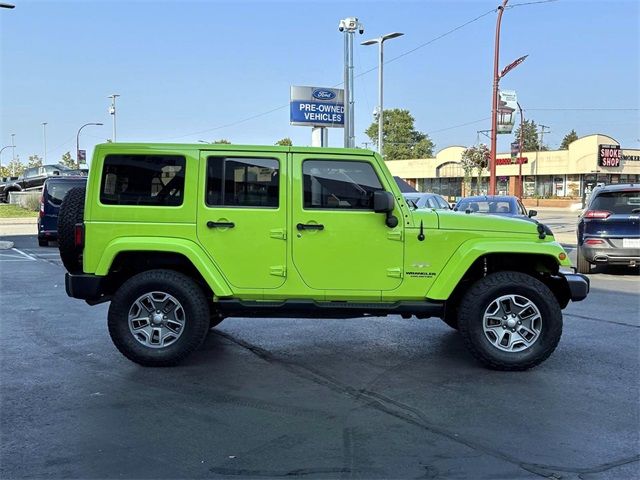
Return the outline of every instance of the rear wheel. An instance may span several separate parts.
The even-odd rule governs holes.
[[[65,196],[60,207],[58,218],[58,242],[61,260],[63,264],[69,273],[82,273],[82,248],[75,245],[75,225],[83,222],[85,197],[85,187],[76,187],[69,190]]]
[[[530,275],[518,272],[496,272],[479,280],[465,293],[459,308],[459,329],[467,346],[476,359],[489,368],[499,370],[526,370],[539,364],[549,357],[556,348],[562,333],[562,313],[555,296],[546,285]]]
[[[577,260],[576,259],[578,273],[585,274],[589,274],[591,271],[591,265],[585,258],[580,247],[578,247],[576,252]]]
[[[113,342],[120,352],[129,359],[141,365],[159,367],[175,365],[184,359],[201,345],[209,329],[210,320],[208,300],[199,285],[186,275],[170,270],[151,270],[136,275],[125,282],[117,291],[112,300],[108,315],[109,332]]]

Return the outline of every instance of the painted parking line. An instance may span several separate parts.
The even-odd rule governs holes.
[[[36,258],[19,250],[20,249],[12,248],[7,250],[3,250],[0,254],[0,262],[10,262],[23,261],[21,262],[30,261],[36,261]]]

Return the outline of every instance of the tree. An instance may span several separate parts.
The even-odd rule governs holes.
[[[231,144],[231,142],[229,140],[225,139],[221,139],[211,142],[214,144]]]
[[[477,173],[477,190],[479,195],[480,192],[482,172],[487,168],[489,157],[489,148],[484,144],[480,144],[476,146],[469,147],[463,151],[461,159],[462,168],[465,173],[465,181],[470,183],[470,179],[473,169],[476,169]]]
[[[386,160],[394,160],[414,158],[421,158],[432,157],[435,145],[428,135],[416,130],[414,124],[414,119],[409,110],[399,109],[393,109],[389,110],[384,110],[383,123],[383,138],[384,148],[383,155]],[[378,146],[378,122],[373,122],[365,132],[375,145]]]
[[[7,165],[0,168],[0,177],[6,177],[19,176],[24,172],[25,168],[24,164],[20,160],[18,155],[16,155],[15,159],[10,160]]]
[[[280,146],[293,146],[292,140],[288,137],[286,137],[279,140],[275,143],[275,145]]]
[[[29,156],[28,162],[27,164],[27,168],[40,167],[44,164],[41,158],[36,154],[36,155]]]
[[[533,120],[525,120],[524,125],[523,151],[529,151],[546,150],[548,149],[540,144],[539,139],[538,127]],[[515,133],[515,141],[520,142],[520,126],[519,126]]]
[[[561,144],[560,147],[561,150],[566,150],[569,148],[569,144],[577,140],[578,136],[576,132],[572,129],[563,139]]]
[[[77,166],[75,161],[71,156],[70,152],[68,150],[61,158],[60,164],[61,162],[61,164],[70,168],[76,168]]]

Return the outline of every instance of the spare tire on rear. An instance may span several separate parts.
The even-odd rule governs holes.
[[[82,248],[75,245],[75,225],[83,223],[85,198],[86,192],[84,187],[74,187],[68,191],[64,198],[60,207],[58,218],[58,241],[60,254],[62,262],[69,273],[82,273]]]

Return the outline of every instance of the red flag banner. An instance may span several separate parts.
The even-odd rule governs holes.
[[[516,67],[524,61],[528,56],[528,54],[517,59],[513,62],[504,68],[500,74],[500,78],[504,77],[507,73]]]

